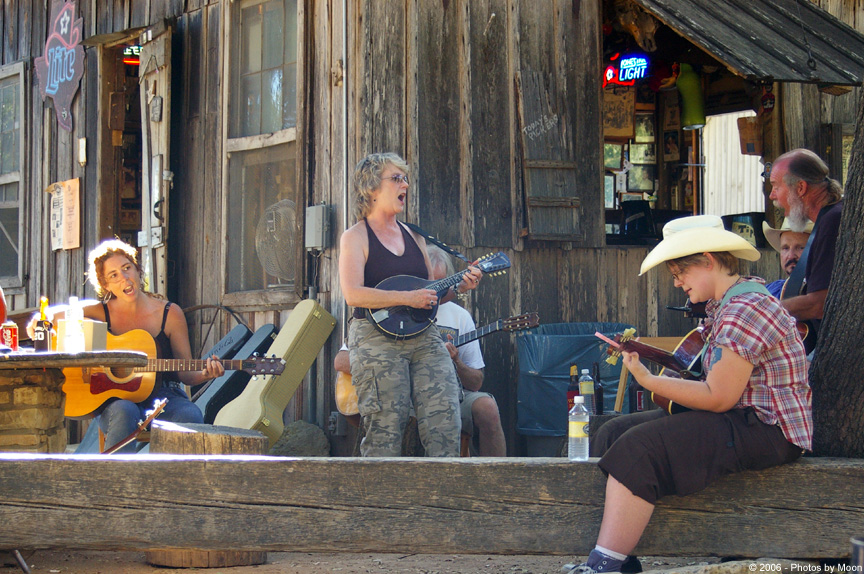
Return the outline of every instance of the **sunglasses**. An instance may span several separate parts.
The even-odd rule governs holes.
[[[390,176],[382,178],[383,179],[388,179],[393,181],[394,183],[399,184],[403,183],[407,185],[410,185],[409,179],[408,175],[399,174]]]

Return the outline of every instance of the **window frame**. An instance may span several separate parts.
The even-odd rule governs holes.
[[[306,104],[308,100],[305,62],[307,51],[304,40],[306,32],[304,0],[297,0],[297,79],[296,126],[262,134],[231,138],[231,110],[235,80],[235,44],[239,26],[234,24],[244,6],[259,3],[266,0],[235,1],[223,3],[223,20],[226,32],[223,51],[222,124],[222,245],[221,278],[222,304],[242,311],[263,311],[281,307],[292,307],[302,300],[306,278],[305,260],[303,256],[304,208],[306,203],[304,189],[305,177],[301,168],[305,161],[306,150],[300,143],[304,141]],[[297,207],[298,237],[296,254],[297,274],[293,288],[269,288],[247,291],[227,292],[229,225],[230,162],[232,154],[254,151],[293,142],[296,147],[296,160],[295,203]]]
[[[18,87],[19,105],[19,163],[17,172],[0,175],[0,185],[11,183],[18,183],[19,226],[18,235],[18,271],[16,276],[0,276],[0,285],[6,291],[7,295],[23,293],[24,285],[24,280],[28,258],[26,235],[28,216],[28,195],[26,187],[26,179],[29,154],[26,145],[26,134],[28,103],[25,96],[27,92],[27,68],[24,61],[20,61],[0,67],[0,81],[17,75],[19,79]]]

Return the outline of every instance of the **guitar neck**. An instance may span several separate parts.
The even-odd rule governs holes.
[[[457,337],[454,343],[455,348],[478,339],[492,333],[502,329],[503,327],[503,321],[499,319],[499,320],[495,322],[478,329]]]
[[[194,371],[203,370],[206,365],[206,360],[166,359],[149,359],[146,366],[133,368],[133,372],[171,372]],[[222,360],[221,362],[226,370],[244,370],[243,364],[243,360]]]
[[[628,340],[621,344],[621,348],[628,352],[637,352],[641,358],[666,368],[676,371],[685,371],[689,366],[682,364],[674,354],[650,345],[633,340]]]

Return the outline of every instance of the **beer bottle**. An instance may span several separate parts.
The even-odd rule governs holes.
[[[579,372],[576,363],[572,363],[570,367],[570,379],[567,391],[567,412],[569,413],[572,409],[574,405],[574,398],[580,394],[578,380]]]
[[[40,305],[40,317],[34,328],[34,337],[33,342],[35,351],[42,351],[43,352],[51,350],[51,332],[53,325],[47,318],[46,313],[48,305],[48,298],[42,295]]]

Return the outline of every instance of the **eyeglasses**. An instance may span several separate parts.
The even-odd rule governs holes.
[[[410,186],[409,178],[407,175],[399,174],[394,175],[382,178],[383,179],[388,179],[393,181],[394,183],[399,184],[403,183]]]

